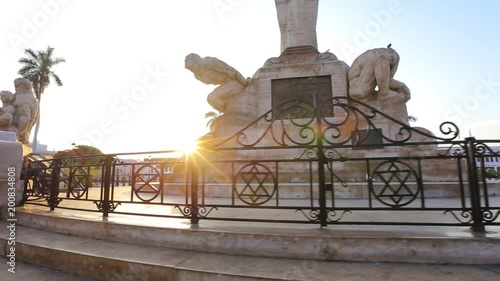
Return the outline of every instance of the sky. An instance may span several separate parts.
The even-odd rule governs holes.
[[[142,0],[117,1],[35,0],[2,0],[0,4],[0,90],[14,91],[13,82],[20,67],[18,61],[26,48],[37,50],[53,47],[55,56],[64,58],[67,62],[53,67],[63,82],[63,87],[51,85],[42,97],[39,142],[48,145],[49,150],[72,149],[72,143],[92,145],[107,153],[134,152],[179,149],[208,132],[204,114],[212,109],[205,99],[215,86],[204,84],[194,78],[192,73],[184,68],[184,57],[190,53],[219,58],[235,68],[246,77],[251,77],[268,58],[280,56],[280,36],[274,0],[190,0],[176,1]],[[427,128],[438,135],[441,122],[452,121],[460,127],[462,138],[472,135],[479,139],[500,139],[500,18],[498,14],[500,1],[492,0],[467,1],[463,0],[320,0],[317,27],[318,48],[321,53],[328,50],[350,65],[357,56],[369,49],[384,47],[391,43],[402,59],[394,79],[404,82],[412,91],[412,98],[407,104],[409,114],[419,119],[411,125]]]

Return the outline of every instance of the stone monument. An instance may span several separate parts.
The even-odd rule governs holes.
[[[426,190],[427,194],[453,194],[457,189],[457,171],[463,168],[450,158],[440,162],[436,160],[443,152],[438,149],[437,144],[447,142],[457,137],[458,129],[453,123],[443,122],[439,128],[444,137],[437,137],[430,131],[424,128],[410,126],[406,104],[411,99],[411,91],[405,83],[395,79],[401,57],[391,44],[382,48],[373,48],[362,53],[349,66],[332,53],[318,51],[316,32],[318,9],[318,0],[275,0],[280,33],[281,54],[267,59],[251,78],[246,78],[232,67],[216,58],[206,57],[191,54],[186,57],[186,67],[194,73],[196,78],[204,83],[220,85],[208,97],[209,104],[224,114],[213,123],[210,134],[200,139],[205,143],[204,157],[209,160],[232,159],[268,162],[285,160],[286,164],[280,162],[279,171],[280,186],[287,185],[280,193],[288,192],[292,199],[308,193],[307,184],[314,181],[308,171],[323,172],[325,167],[307,167],[300,164],[302,160],[329,160],[326,165],[334,175],[330,175],[334,193],[342,197],[353,197],[366,196],[366,184],[374,168],[359,160],[376,161],[378,166],[385,159],[417,159],[426,158],[425,164],[416,164],[422,178],[437,182],[451,182],[446,192],[439,188],[439,184]],[[232,167],[222,165],[217,166],[220,172],[207,175],[207,180],[214,182],[229,180],[225,176],[231,174]],[[333,187],[333,181],[343,181],[351,183],[345,188]],[[391,174],[395,167],[385,167]],[[450,153],[452,146],[444,153]]]
[[[256,105],[256,99],[249,95],[247,88],[251,80],[244,77],[235,69],[219,59],[212,57],[206,57],[202,58],[196,54],[189,54],[185,60],[185,67],[194,73],[195,77],[203,83],[208,84],[219,85],[207,97],[208,103],[216,110],[224,114],[215,120],[212,127],[229,126],[234,126],[238,127],[246,125],[252,121],[257,117],[255,109]]]
[[[275,0],[279,25],[281,34],[281,53],[290,47],[303,46],[311,46],[317,50],[317,42],[316,29],[318,5],[318,0]]]
[[[14,80],[15,94],[13,94],[9,91],[1,91],[0,95],[3,105],[0,109],[0,131],[10,131],[15,133],[18,140],[25,145],[29,145],[29,139],[31,130],[38,118],[39,106],[38,102],[33,93],[32,84],[27,78],[18,78]]]
[[[186,57],[186,67],[194,73],[196,78],[204,83],[221,85],[208,95],[208,102],[216,109],[224,114],[214,121],[211,132],[216,138],[223,138],[229,136],[248,125],[258,117],[264,114],[275,106],[284,102],[297,99],[313,101],[315,92],[320,92],[323,100],[335,96],[348,96],[348,76],[349,66],[330,52],[321,53],[317,50],[316,27],[318,0],[275,0],[281,35],[281,44],[282,52],[280,56],[268,59],[260,69],[251,78],[245,79],[238,71],[216,58],[207,57],[203,58],[195,54],[191,54]],[[259,131],[259,123],[251,129]]]
[[[29,138],[32,127],[37,121],[39,109],[39,104],[33,93],[31,82],[25,78],[18,78],[14,80],[15,94],[9,91],[0,91],[0,98],[3,104],[0,110],[0,206],[5,207],[11,207],[18,204],[22,199],[23,189],[23,185],[20,178],[22,166],[23,156],[31,152],[29,145]]]
[[[23,184],[20,178],[22,167],[23,148],[21,143],[16,140],[16,136],[14,132],[0,131],[0,207],[12,207],[19,204],[22,199],[23,191]]]
[[[211,130],[212,135],[219,139],[230,136],[280,104],[293,100],[301,100],[314,104],[315,93],[319,93],[321,102],[336,97],[349,97],[360,101],[390,116],[399,122],[409,125],[406,103],[411,97],[410,90],[404,83],[394,79],[400,60],[399,54],[391,47],[371,49],[361,54],[350,67],[331,52],[320,53],[317,46],[316,27],[318,8],[318,0],[275,0],[278,21],[281,34],[281,53],[279,57],[269,58],[259,70],[250,78],[245,78],[235,69],[219,59],[210,57],[202,58],[194,53],[186,56],[186,67],[194,73],[197,79],[207,84],[219,85],[207,98],[210,105],[223,114],[215,120]],[[394,139],[402,138],[399,124],[388,122],[382,118],[375,118],[374,123],[383,134]],[[258,126],[264,124],[255,124],[248,130],[255,130],[256,135],[263,129]],[[417,129],[432,137],[432,132],[422,128]],[[325,114],[333,117],[333,109]],[[419,150],[433,150],[433,148],[424,147]],[[429,140],[421,137],[415,141]],[[364,152],[357,150],[357,155]]]

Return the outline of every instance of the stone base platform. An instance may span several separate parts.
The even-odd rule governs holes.
[[[348,226],[331,226],[322,229],[315,225],[296,225],[201,221],[199,225],[192,225],[186,220],[130,216],[111,214],[109,218],[103,219],[101,213],[88,213],[58,209],[53,212],[38,206],[17,208],[16,217],[16,243],[15,248],[17,260],[101,280],[243,280],[390,280],[427,280],[497,280],[500,267],[500,227],[488,227],[486,234],[474,234],[469,229],[461,227]],[[4,219],[1,223],[1,249],[4,257],[9,253],[7,223]]]

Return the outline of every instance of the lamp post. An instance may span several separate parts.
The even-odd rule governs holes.
[[[75,155],[76,143],[71,143],[72,147],[71,154],[71,166],[73,166],[74,162],[73,164],[74,159],[73,158]]]

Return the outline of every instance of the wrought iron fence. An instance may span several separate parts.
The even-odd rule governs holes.
[[[500,144],[500,140],[458,139],[459,131],[453,123],[445,122],[440,126],[441,136],[436,136],[425,130],[411,127],[407,123],[393,118],[362,102],[338,96],[330,101],[312,104],[302,101],[287,102],[271,110],[246,127],[227,137],[207,136],[201,139],[198,151],[190,155],[181,155],[175,151],[147,152],[53,159],[26,158],[25,204],[36,204],[56,208],[101,212],[106,217],[111,213],[186,219],[196,224],[201,220],[215,220],[253,222],[318,224],[322,226],[346,224],[369,225],[434,225],[469,226],[476,231],[485,231],[485,225],[499,225],[500,205],[500,181],[487,179],[487,160],[500,160],[500,153],[492,148]],[[324,117],[322,105],[328,105],[330,114]],[[89,157],[97,161],[83,161]]]

